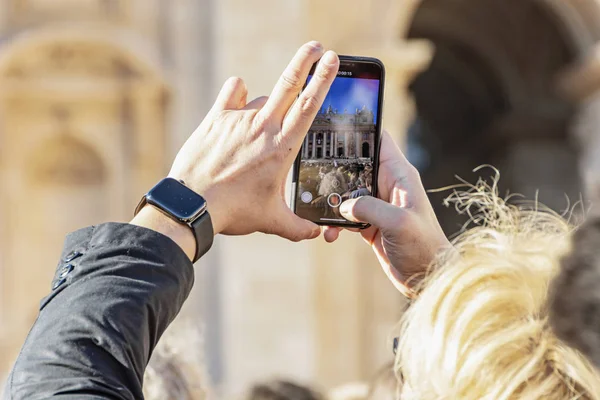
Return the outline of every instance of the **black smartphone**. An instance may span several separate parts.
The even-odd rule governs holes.
[[[320,225],[360,228],[366,228],[369,224],[359,224],[345,220],[338,209],[344,200],[377,194],[377,184],[385,71],[381,60],[367,57],[340,56],[340,68],[320,111],[313,122],[294,165],[292,187],[291,208],[299,216]],[[313,76],[315,65],[307,79],[307,84]]]

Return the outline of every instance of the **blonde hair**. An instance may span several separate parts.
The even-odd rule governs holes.
[[[466,191],[454,193],[447,202],[454,203],[459,212],[468,214],[476,225],[453,241],[453,249],[440,256],[432,266],[432,271],[422,284],[420,295],[401,319],[396,371],[402,378],[401,399],[408,400],[459,399],[463,400],[544,399],[600,399],[600,376],[584,356],[558,339],[548,323],[548,294],[551,281],[559,272],[561,257],[570,249],[570,237],[573,229],[567,221],[557,214],[533,204],[511,204],[497,196],[497,179],[491,187],[481,181]]]

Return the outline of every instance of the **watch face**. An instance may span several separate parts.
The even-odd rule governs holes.
[[[150,191],[147,196],[148,203],[152,204],[167,212],[179,220],[188,222],[192,220],[200,214],[206,208],[206,202],[203,197],[193,191],[174,179],[170,178],[165,178]]]

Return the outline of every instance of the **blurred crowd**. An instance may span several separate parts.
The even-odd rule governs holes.
[[[353,199],[372,194],[373,186],[373,163],[365,160],[358,162],[354,159],[346,163],[344,160],[336,160],[332,162],[324,161],[314,161],[303,165],[301,172],[299,193],[310,192],[312,196],[311,206],[319,207],[321,215],[340,218],[341,216],[336,207],[330,207],[329,203],[331,194],[338,194],[340,197],[337,205],[346,200]]]

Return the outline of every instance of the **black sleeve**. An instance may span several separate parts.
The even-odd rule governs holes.
[[[164,331],[177,314],[192,288],[194,276],[193,265],[179,246],[169,238],[151,230],[127,224],[108,223],[78,231],[69,235],[53,282],[51,295],[42,300],[39,315],[30,332],[8,379],[5,394],[5,399],[45,399],[54,397],[64,399],[143,399],[142,384],[144,371],[154,348]]]

